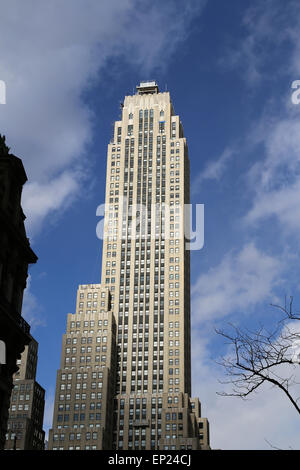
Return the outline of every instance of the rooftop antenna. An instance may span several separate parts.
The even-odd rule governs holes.
[[[165,85],[165,91],[167,91],[167,82]]]

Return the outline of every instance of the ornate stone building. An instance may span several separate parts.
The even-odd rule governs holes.
[[[27,180],[26,174],[21,159],[11,154],[5,143],[5,138],[0,136],[0,340],[1,344],[0,383],[0,449],[4,448],[11,392],[13,385],[13,375],[18,369],[16,362],[20,358],[25,346],[30,343],[30,327],[21,315],[23,292],[25,288],[28,270],[28,265],[37,261],[37,257],[30,247],[24,225],[25,216],[22,210],[21,203],[22,188]]]

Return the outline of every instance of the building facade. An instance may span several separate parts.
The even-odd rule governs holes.
[[[76,314],[68,314],[67,331],[63,338],[60,368],[57,373],[53,426],[49,433],[48,450],[99,450],[112,448],[113,428],[113,412],[116,371],[116,326],[114,316],[111,310],[111,302],[109,290],[99,284],[79,285],[76,306]]]
[[[5,138],[0,136],[0,345],[1,349],[0,356],[0,449],[4,448],[11,391],[13,386],[13,375],[18,369],[16,362],[20,358],[25,346],[30,343],[30,327],[21,315],[23,292],[25,288],[28,270],[28,265],[37,261],[37,257],[31,249],[25,230],[24,223],[25,218],[21,205],[22,188],[27,180],[26,174],[21,160],[10,153],[5,143]]]
[[[38,355],[38,343],[32,338],[28,346],[26,346],[24,351],[17,363],[19,370],[14,374],[13,381],[14,386],[12,391],[9,411],[9,415],[6,438],[5,450],[44,450],[44,443],[45,433],[43,430],[43,425],[45,401],[45,390],[36,382],[36,374]]]
[[[199,400],[191,398],[190,289],[190,253],[187,248],[185,237],[188,233],[183,222],[188,220],[189,209],[190,175],[188,149],[181,122],[175,112],[168,92],[160,93],[156,82],[141,82],[134,96],[126,96],[122,108],[122,119],[115,122],[113,140],[108,144],[102,268],[102,285],[110,294],[111,301],[107,315],[112,317],[116,324],[116,366],[111,449],[137,450],[152,449],[209,449],[209,427],[206,418],[202,418]],[[77,309],[78,321],[85,322],[85,301],[80,305],[77,298]],[[58,398],[55,403],[54,422],[53,426],[57,424],[56,415],[60,402]],[[71,401],[75,389],[71,382]],[[94,313],[91,321],[97,321]]]

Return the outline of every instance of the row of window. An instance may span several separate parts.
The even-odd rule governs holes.
[[[95,325],[95,321],[93,320],[89,321],[84,321],[82,322],[82,326],[86,327],[91,326],[89,327],[94,327]],[[80,327],[81,326],[81,322],[80,321],[74,322],[76,321],[71,321],[70,323],[70,327],[73,328],[76,326],[76,327]],[[108,320],[104,319],[106,320],[103,320],[103,324],[104,326],[108,326]],[[102,326],[102,320],[98,320],[97,324],[99,325],[97,326]]]
[[[80,433],[69,433],[68,438],[70,441],[75,440],[80,440],[83,438],[85,438],[85,440],[97,440],[98,438],[98,433],[96,432],[87,432],[83,435]],[[54,434],[53,437],[53,441],[59,441],[57,440],[64,441],[67,436],[63,433],[59,434]]]
[[[81,389],[86,390],[88,387],[87,381],[82,383],[79,382],[75,384],[75,389],[75,390],[79,390]],[[62,383],[60,385],[60,390],[71,390],[74,386],[72,383],[66,383],[68,384]],[[91,384],[91,388],[93,389],[97,388],[96,383],[97,382],[92,382]],[[98,388],[100,388],[99,386]]]
[[[20,410],[28,411],[29,409],[29,404],[20,404],[17,406],[12,404],[11,407],[11,411],[17,411],[15,410],[22,411]]]
[[[97,446],[95,445],[87,445],[83,447],[79,446],[70,446],[69,445],[68,450],[72,451],[75,450],[97,450]],[[66,449],[63,447],[53,447],[53,450],[57,451],[61,451]]]
[[[81,338],[81,344],[86,344],[86,343],[90,344],[93,343],[94,336],[90,336],[86,337],[84,336],[82,337]],[[78,340],[78,338],[74,337],[76,338],[66,338],[66,344],[77,344]],[[103,341],[103,339],[104,338],[108,338],[106,337],[107,336],[103,337],[102,336],[102,341],[106,343],[108,341],[106,340]],[[97,338],[101,338],[101,337],[97,337],[96,343],[97,342],[102,342]],[[103,330],[103,333],[107,333],[107,329]]]
[[[28,383],[29,384],[16,384],[14,385],[14,389],[12,390],[16,391],[18,390],[22,391],[26,391],[24,390],[28,391],[32,389],[32,384]]]
[[[30,395],[28,394],[20,394],[19,396],[19,400],[22,401],[26,401],[30,400]],[[13,393],[11,398],[12,402],[13,402],[17,401],[18,395],[14,393]]]
[[[103,347],[97,346],[94,348],[96,353],[101,351],[103,352],[107,352],[107,346],[105,345],[101,346]],[[81,347],[80,349],[80,353],[92,353],[92,347]],[[78,348],[74,347],[72,349],[72,354],[76,354],[77,353],[77,349]],[[71,353],[70,348],[66,348],[65,354],[69,354]],[[74,355],[71,359],[72,362],[76,362],[76,358]],[[66,362],[70,362],[70,357],[66,357]]]
[[[81,414],[76,413],[74,414],[73,415],[73,421],[85,421],[86,419],[90,421],[95,420],[101,420],[101,413],[90,413],[87,415],[84,413],[79,413]],[[65,415],[59,414],[57,416],[57,421],[58,423],[63,422],[69,422],[70,415],[68,414],[63,414]]]
[[[96,400],[94,399],[101,400],[102,398],[102,392],[92,392],[88,395],[91,400]],[[80,400],[86,400],[87,398],[87,394],[85,393],[80,394],[76,393],[75,395],[75,399]],[[59,404],[59,407],[63,406],[65,410],[70,410],[70,405],[68,404],[63,404],[65,405]],[[60,401],[64,401],[65,397],[65,395],[59,395]],[[97,387],[93,387],[94,390]],[[76,404],[73,406],[77,406],[77,404]]]
[[[81,393],[75,393],[74,396],[75,400],[86,400],[87,398],[87,394],[85,393],[79,394]],[[60,394],[59,397],[59,401],[70,401],[71,399],[71,394]],[[98,383],[98,388],[101,389],[102,389],[103,385],[102,383]],[[93,389],[97,388],[92,386],[91,388]],[[91,396],[92,398],[92,393]]]
[[[98,292],[90,293],[89,291],[86,295],[87,299],[93,299],[91,298],[97,299],[98,297]],[[85,293],[84,292],[80,292],[79,297],[81,299],[83,299],[85,297]],[[102,293],[101,297],[105,297],[105,293],[106,292]]]
[[[79,362],[82,363],[89,363],[92,361],[92,357],[90,356],[80,356],[79,359]],[[106,362],[107,356],[105,355],[100,356],[96,355],[94,358],[94,361],[97,362]],[[77,357],[70,357],[72,358],[66,357],[65,360],[65,364],[70,364],[70,363],[74,364],[78,361]]]
[[[73,375],[72,373],[64,374],[66,373],[63,373],[61,375],[61,380],[71,380],[76,377],[77,380],[83,379],[87,379],[88,378],[88,374],[87,372],[83,372],[83,373],[80,372]],[[91,377],[94,379],[99,378],[103,378],[103,372],[92,372]]]
[[[86,304],[86,308],[96,307],[98,306],[98,302],[96,301],[87,301]],[[84,302],[79,302],[79,308],[83,308],[84,306]],[[101,302],[100,305],[105,305],[105,302]]]
[[[100,402],[90,402],[90,406],[88,407],[92,410],[99,409],[101,409],[102,405],[102,404],[101,400]],[[75,403],[73,407],[75,411],[80,410],[78,409],[85,410],[86,408],[86,404],[85,402],[80,404],[79,403]],[[58,407],[58,411],[70,411],[70,405],[68,404],[59,404]]]

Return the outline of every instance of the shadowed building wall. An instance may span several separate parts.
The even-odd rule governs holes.
[[[21,203],[22,186],[28,180],[21,160],[10,153],[5,143],[5,138],[0,136],[0,340],[5,346],[5,359],[0,365],[0,449],[4,448],[11,391],[13,386],[13,375],[18,369],[16,362],[20,358],[25,346],[30,343],[30,327],[21,315],[23,292],[25,288],[28,270],[28,265],[37,261],[37,257],[31,249],[25,230],[24,224],[25,216],[22,210]]]
[[[38,357],[38,344],[32,337],[31,341],[22,354],[21,359],[17,361],[19,369],[14,375],[13,380],[14,387],[12,391],[9,413],[8,426],[8,430],[6,436],[6,441],[5,450],[44,450],[44,440],[45,434],[43,430],[43,424],[45,401],[45,390],[36,382],[36,373]]]

